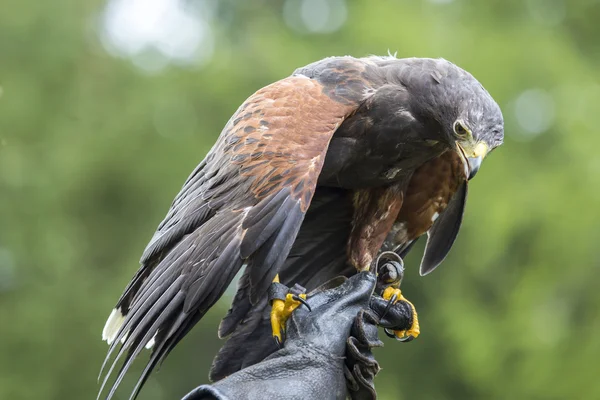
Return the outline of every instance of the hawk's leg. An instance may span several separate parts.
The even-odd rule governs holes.
[[[403,341],[409,341],[417,337],[420,333],[419,323],[418,320],[418,316],[414,305],[403,296],[400,289],[391,287],[387,287],[382,294],[383,298],[393,304],[399,301],[404,301],[409,304],[412,310],[413,317],[413,321],[411,326],[408,330],[398,331],[393,331],[393,336]]]
[[[291,289],[279,282],[279,275],[276,276],[268,291],[269,301],[272,307],[270,315],[272,334],[275,340],[280,348],[284,340],[285,326],[287,320],[294,310],[301,305],[305,305],[310,311],[310,307],[306,301],[305,289],[298,285],[296,285]]]
[[[399,288],[402,282],[404,274],[404,266],[402,258],[393,251],[387,251],[380,254],[375,262],[378,277],[377,282],[377,292],[381,293],[381,297],[389,301],[390,305],[400,301],[404,301],[409,304],[412,310],[413,320],[411,327],[407,330],[399,331],[393,331],[387,335],[395,337],[403,341],[409,341],[417,337],[420,333],[417,313],[414,305],[403,296]]]

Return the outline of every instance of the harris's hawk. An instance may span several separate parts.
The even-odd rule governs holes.
[[[219,328],[220,337],[230,337],[213,364],[211,378],[218,379],[255,362],[276,348],[273,340],[263,340],[271,328],[277,338],[289,304],[278,301],[275,313],[268,307],[267,292],[272,282],[278,279],[287,285],[300,284],[309,290],[338,275],[347,275],[370,268],[382,249],[393,250],[403,257],[422,234],[429,234],[420,269],[422,276],[436,268],[448,253],[459,231],[467,194],[467,183],[478,171],[483,157],[503,142],[503,118],[498,104],[472,75],[446,60],[384,57],[330,57],[296,70],[291,76],[260,89],[247,99],[229,120],[213,148],[186,181],[141,257],[141,266],[121,296],[107,322],[102,336],[110,346],[107,362],[113,352],[118,353],[107,374],[103,387],[121,355],[126,357],[107,398],[111,397],[136,356],[146,347],[153,351],[131,397],[135,397],[150,373],[221,296],[239,271],[243,270],[232,305]]]

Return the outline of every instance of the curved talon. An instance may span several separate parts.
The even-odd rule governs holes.
[[[391,298],[390,298],[388,303],[390,303],[392,305],[396,303],[398,299],[398,298],[397,294],[393,294]]]
[[[279,349],[280,349],[284,346],[282,346],[282,342],[280,340],[278,336],[273,336],[273,337],[278,348]]]
[[[292,299],[298,302],[299,302],[303,305],[311,312],[312,312],[312,310],[310,306],[306,300],[298,295],[292,295]]]
[[[401,342],[406,343],[411,341],[415,339],[415,336],[411,335],[405,336],[400,338],[396,332],[397,331],[393,331],[388,328],[384,328],[384,330],[385,334],[389,337],[397,340]]]
[[[384,328],[384,331],[385,333],[388,337],[397,339],[397,338],[394,332],[387,328]]]
[[[392,305],[394,304],[397,297],[395,294],[388,300],[386,307],[384,311],[380,317],[380,319],[383,319],[387,314]]]

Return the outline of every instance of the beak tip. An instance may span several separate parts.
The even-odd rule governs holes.
[[[482,157],[475,157],[471,158],[468,158],[469,169],[469,173],[468,180],[470,180],[476,175],[480,168],[482,160]]]

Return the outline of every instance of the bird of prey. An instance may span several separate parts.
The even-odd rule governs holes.
[[[265,313],[267,292],[273,281],[314,288],[334,277],[370,269],[382,250],[392,250],[403,257],[421,235],[429,235],[419,271],[423,276],[436,268],[447,255],[459,231],[467,194],[467,182],[477,173],[484,157],[503,142],[503,116],[497,103],[471,74],[444,59],[377,57],[355,58],[347,56],[326,58],[296,70],[292,75],[258,90],[239,107],[222,131],[215,145],[186,181],[141,257],[141,266],[118,301],[105,326],[103,337],[110,346],[106,361],[117,351],[102,388],[122,355],[125,360],[107,398],[111,397],[136,356],[146,347],[153,351],[131,396],[135,397],[150,373],[221,296],[239,271],[243,270],[231,308],[219,327],[219,336],[230,338],[213,365],[212,379],[222,377],[257,360],[265,348],[251,345],[264,321],[280,341],[286,316],[303,299],[296,295],[289,304],[277,299]],[[385,297],[401,294],[392,290]]]

